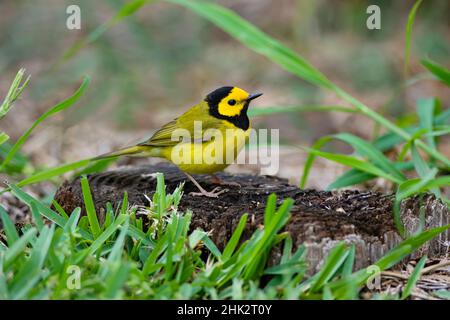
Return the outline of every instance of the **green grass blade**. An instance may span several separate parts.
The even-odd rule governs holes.
[[[89,33],[87,37],[82,39],[78,41],[69,48],[63,55],[61,61],[58,62],[61,63],[70,59],[73,57],[81,50],[91,43],[95,41],[99,38],[108,30],[114,26],[119,23],[124,19],[134,13],[147,3],[153,2],[155,0],[134,0],[124,4],[120,9],[115,16],[111,18],[103,24],[98,27],[93,31]]]
[[[340,176],[325,189],[328,190],[338,189],[349,186],[356,185],[375,178],[377,176],[355,169],[351,169],[346,172]]]
[[[24,89],[27,85],[30,79],[30,76],[27,77],[23,83],[22,82],[23,78],[25,74],[25,69],[21,68],[18,72],[15,77],[11,85],[5,98],[0,106],[0,120],[9,112],[14,103],[20,96]]]
[[[419,234],[414,235],[403,241],[381,258],[374,264],[379,267],[381,272],[393,266],[418,249],[428,241],[450,228],[450,224],[444,226],[424,231]],[[364,284],[371,275],[372,273],[367,271],[367,267],[358,271],[347,277],[335,281],[329,284],[331,291],[336,294],[337,291],[341,291],[346,285],[349,282],[355,283],[359,286]]]
[[[15,186],[14,185],[10,185],[11,192],[20,200],[26,204],[31,208],[32,203],[34,203],[41,214],[49,220],[53,222],[62,227],[67,223],[67,219],[59,215],[55,212],[47,207],[39,201]],[[88,240],[92,240],[92,236],[87,231],[80,229],[80,233],[84,238]]]
[[[420,127],[426,130],[431,133],[433,130],[433,120],[437,103],[437,100],[434,98],[429,98],[425,99],[418,99],[417,104],[417,112],[419,117],[420,123]],[[426,136],[426,140],[429,146],[436,149],[436,145],[434,137],[429,135],[430,136]]]
[[[215,24],[220,28],[228,33],[256,52],[265,56],[271,60],[277,63],[286,70],[314,84],[328,88],[332,88],[331,82],[321,73],[305,60],[293,51],[267,35],[232,11],[211,2],[202,1],[180,0],[168,0],[166,1],[181,5],[186,7]]]
[[[4,132],[0,132],[0,145],[1,145],[7,141],[9,140],[9,136],[5,133]]]
[[[86,210],[86,213],[89,220],[89,223],[91,231],[95,239],[100,235],[101,231],[101,230],[97,215],[93,201],[89,183],[86,176],[85,176],[81,178],[81,184],[82,192]]]
[[[432,294],[437,297],[443,299],[450,300],[450,291],[448,290],[441,289],[441,290],[434,291]]]
[[[417,264],[412,273],[402,293],[401,298],[403,300],[409,297],[417,282],[420,278],[423,267],[424,267],[427,260],[427,256],[425,254],[420,260]]]
[[[262,108],[253,108],[248,111],[248,115],[251,117],[259,116],[263,116],[275,114],[291,113],[304,112],[336,112],[353,113],[357,113],[358,111],[354,109],[349,108],[336,105],[300,105],[298,106],[269,106]]]
[[[39,232],[43,229],[44,225],[41,215],[37,206],[35,202],[32,202],[30,208],[31,206],[31,210],[34,222]]]
[[[32,203],[35,203],[37,207],[41,214],[51,221],[62,227],[64,226],[67,220],[50,209],[48,208],[39,201],[23,191],[19,188],[14,185],[10,185],[11,191],[18,199],[25,203],[31,208]]]
[[[32,175],[29,177],[24,179],[17,183],[17,186],[21,187],[27,185],[36,183],[52,179],[53,177],[60,176],[66,173],[85,166],[91,162],[90,158],[76,162],[62,165],[48,169],[42,171]]]
[[[421,61],[422,65],[426,67],[431,73],[448,86],[450,86],[450,70],[449,70],[443,66],[438,64],[435,62],[429,59],[424,59],[422,60]]]
[[[216,258],[220,260],[222,257],[222,255],[220,251],[214,243],[208,236],[206,233],[205,234],[202,240],[204,244],[208,249]]]
[[[336,272],[342,265],[346,260],[348,256],[349,252],[348,248],[346,247],[345,243],[341,242],[334,247],[330,252],[324,264],[319,272],[316,276],[315,280],[311,284],[311,292],[316,292],[320,289],[334,276]]]
[[[336,154],[325,152],[320,151],[315,149],[302,147],[307,151],[316,155],[335,162],[340,163],[347,166],[358,169],[361,171],[377,176],[382,177],[390,181],[401,184],[402,180],[389,174],[368,162],[359,159],[355,157],[341,154]]]
[[[109,275],[106,281],[105,286],[105,299],[115,299],[120,298],[121,290],[126,281],[131,268],[131,266],[127,263],[119,264],[116,271]]]
[[[126,215],[119,215],[112,225],[111,225],[96,238],[91,245],[88,250],[88,255],[91,254],[95,253],[103,244],[105,242],[111,237],[122,224],[126,221],[127,217]]]
[[[14,263],[15,259],[21,255],[24,251],[25,248],[32,239],[36,234],[38,229],[32,228],[28,230],[18,239],[18,240],[14,242],[14,244],[10,247],[8,249],[5,253],[4,266],[4,270],[8,270],[10,266]]]
[[[8,214],[0,204],[0,216],[2,223],[2,227],[5,233],[7,242],[9,247],[10,247],[19,239],[19,235],[14,225],[14,224]]]
[[[316,154],[310,152],[305,162],[302,177],[300,183],[300,188],[305,188],[309,174],[310,171],[312,167],[314,161],[316,157]],[[327,136],[320,138],[311,146],[312,149],[319,150],[327,143],[331,141],[331,137]]]
[[[407,77],[409,69],[410,55],[411,38],[413,26],[417,10],[422,2],[422,0],[418,0],[414,5],[409,13],[405,31],[405,39],[404,60],[404,70],[405,78]]]
[[[112,249],[109,255],[107,260],[107,264],[102,268],[100,272],[100,276],[104,279],[107,275],[109,271],[114,264],[120,265],[121,260],[120,262],[121,253],[122,255],[126,236],[128,232],[129,220],[128,216],[124,216],[126,217],[124,224],[123,224],[120,232],[119,235],[115,241]]]
[[[350,275],[353,271],[355,256],[356,248],[354,244],[352,244],[348,255],[344,263],[342,269],[342,273],[341,271],[343,277]]]
[[[80,218],[81,212],[81,208],[78,207],[74,209],[74,210],[71,214],[65,226],[64,225],[64,230],[67,232],[74,233],[75,231]]]
[[[428,172],[423,178],[413,179],[408,180],[400,184],[396,196],[396,200],[402,200],[414,194],[419,193],[430,188],[431,182],[436,180],[434,179],[436,175],[438,170],[437,168],[434,168]],[[445,177],[441,177],[439,178],[446,178]],[[446,180],[444,179],[444,183]]]
[[[56,210],[64,219],[68,220],[69,218],[69,217],[65,211],[57,201],[53,199],[52,201],[52,205],[54,206]]]
[[[277,201],[276,195],[272,193],[269,196],[266,203],[264,215],[264,225],[269,225],[270,222],[273,216],[276,212],[276,199]]]
[[[71,106],[78,101],[83,94],[89,84],[90,80],[89,77],[85,77],[82,83],[72,96],[54,106],[39,117],[33,124],[18,140],[11,149],[8,154],[5,158],[0,168],[0,171],[4,169],[5,167],[11,160],[15,154],[25,142],[35,128],[43,121],[49,117],[57,113],[66,109]]]
[[[34,244],[29,258],[21,267],[19,271],[15,276],[11,284],[10,293],[12,299],[21,299],[25,298],[28,292],[32,289],[42,276],[42,269],[54,235],[55,225],[49,227],[45,226]]]
[[[260,260],[265,254],[268,255],[267,251],[271,246],[276,236],[279,231],[287,222],[289,218],[290,214],[290,210],[293,205],[293,200],[289,198],[285,199],[277,211],[272,217],[267,225],[264,226],[264,231],[261,240],[257,241],[255,246],[247,255],[244,260],[246,264],[244,274],[244,278],[249,279],[253,277],[257,271],[258,267],[262,267],[265,265],[260,264]],[[261,269],[261,274],[263,271]]]
[[[332,136],[351,145],[356,151],[360,155],[368,158],[373,163],[383,170],[394,176],[398,179],[403,181],[406,179],[402,172],[396,168],[392,162],[384,156],[384,154],[373,146],[372,144],[358,137],[348,133],[341,133]]]
[[[238,224],[228,242],[223,252],[221,257],[222,261],[225,261],[231,257],[234,251],[238,244],[245,227],[247,221],[248,215],[249,214],[245,214],[241,216],[241,217]]]
[[[416,235],[412,236],[400,243],[397,247],[390,251],[384,256],[378,260],[375,264],[382,270],[384,270],[391,267],[407,256],[407,255],[412,253],[419,248],[426,242],[434,238],[434,237],[450,228],[450,224],[443,226],[428,230]]]
[[[421,178],[425,178],[430,171],[430,169],[425,161],[422,157],[417,150],[415,145],[411,145],[411,153],[413,161],[414,166],[416,171]],[[432,191],[439,199],[441,195],[439,188],[433,188]]]

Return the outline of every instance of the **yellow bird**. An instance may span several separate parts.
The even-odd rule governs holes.
[[[158,157],[166,159],[177,165],[196,186],[200,192],[191,194],[212,197],[217,197],[227,190],[222,190],[218,187],[209,192],[202,188],[198,182],[190,174],[213,174],[224,169],[234,161],[248,139],[251,126],[247,113],[250,101],[262,95],[262,93],[251,94],[237,87],[226,86],[217,89],[207,95],[206,98],[177,118],[161,127],[151,138],[137,145],[102,155],[92,160],[96,160],[121,156],[137,156]]]

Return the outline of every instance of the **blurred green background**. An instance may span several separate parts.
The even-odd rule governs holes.
[[[233,84],[249,91],[262,91],[265,95],[251,107],[317,104],[342,104],[335,96],[294,77],[263,57],[249,50],[209,23],[182,7],[162,2],[150,3],[108,31],[69,60],[59,63],[64,53],[77,41],[82,39],[113,16],[126,1],[86,1],[28,0],[28,1],[0,1],[0,95],[4,95],[17,70],[23,66],[33,78],[21,99],[0,125],[15,140],[43,112],[52,105],[70,95],[84,74],[92,77],[92,83],[82,100],[69,110],[47,121],[34,132],[24,149],[37,164],[49,166],[93,156],[149,137],[154,130],[194,104],[216,87]],[[414,1],[354,1],[247,0],[243,1],[215,1],[233,10],[269,34],[300,53],[333,81],[374,109],[401,122],[414,118],[415,102],[418,97],[437,96],[447,108],[450,103],[450,92],[441,83],[425,78],[402,90],[402,85],[410,78],[419,78],[426,71],[420,64],[420,58],[428,57],[447,66],[450,53],[450,1],[425,1],[421,6],[415,21],[411,49],[411,65],[408,77],[403,72],[405,23]],[[346,114],[308,112],[255,118],[255,127],[280,129],[281,142],[305,145],[326,134],[344,131],[368,138],[373,134],[373,124],[364,117]],[[282,150],[280,175],[298,181],[305,156],[298,150],[287,147]],[[324,187],[342,172],[342,167],[320,160],[311,181],[311,187]],[[66,7],[75,3],[81,7],[81,30],[67,30],[66,25]],[[366,7],[377,3],[381,8],[381,30],[368,30],[366,26]],[[347,153],[350,148],[337,144],[333,148]],[[444,154],[450,155],[450,148],[448,143],[442,146]],[[120,163],[130,163],[130,159],[122,159]]]

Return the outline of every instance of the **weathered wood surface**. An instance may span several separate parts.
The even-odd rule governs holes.
[[[311,271],[319,268],[324,258],[336,242],[343,240],[356,245],[356,257],[355,268],[364,267],[374,262],[402,240],[397,233],[392,218],[392,196],[378,193],[354,191],[333,192],[310,190],[303,190],[288,184],[286,180],[273,177],[245,175],[233,175],[222,173],[218,175],[226,182],[237,182],[242,186],[224,186],[230,190],[216,199],[193,196],[188,193],[198,190],[187,180],[184,188],[185,192],[178,210],[192,209],[193,213],[191,229],[200,228],[211,232],[211,238],[222,249],[230,237],[242,214],[249,213],[251,218],[242,237],[248,238],[256,228],[262,224],[266,198],[271,193],[277,194],[279,202],[288,197],[294,199],[295,203],[291,211],[292,216],[285,228],[291,235],[296,246],[304,243],[308,250],[308,259]],[[165,164],[154,166],[131,167],[122,167],[116,170],[88,176],[98,215],[103,220],[105,203],[110,202],[116,207],[121,202],[124,192],[127,191],[130,205],[148,206],[147,195],[151,198],[156,186],[155,172],[164,172],[168,192],[172,192],[186,178],[176,167]],[[422,206],[426,219],[426,229],[450,223],[448,207],[430,195],[420,198],[409,199],[402,204],[401,214],[408,233],[415,232],[419,223],[419,211]],[[57,190],[55,200],[68,212],[79,206],[84,209],[79,178],[65,183]],[[430,258],[441,256],[447,253],[450,233],[446,232],[423,247],[414,257],[427,253]],[[199,175],[198,180],[207,190],[216,187],[209,176]],[[275,250],[272,257],[276,259],[279,253]]]

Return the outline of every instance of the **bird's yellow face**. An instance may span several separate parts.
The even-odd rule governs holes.
[[[247,101],[248,96],[249,98],[249,93],[237,87],[233,87],[229,94],[222,98],[218,105],[218,111],[221,115],[229,117],[236,116],[240,115],[244,108]]]
[[[207,95],[205,99],[209,107],[209,113],[216,118],[226,120],[232,123],[237,127],[247,131],[249,125],[249,120],[247,115],[247,111],[251,100],[252,100],[263,94],[250,94],[244,90],[237,87],[221,87]]]

